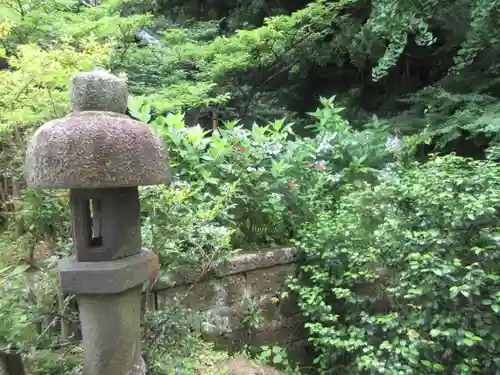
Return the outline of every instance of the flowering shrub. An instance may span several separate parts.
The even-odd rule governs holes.
[[[473,161],[451,155],[444,157],[434,157],[429,163],[402,168],[395,164],[378,173],[379,184],[365,182],[348,187],[349,193],[341,198],[336,212],[325,212],[313,223],[302,228],[299,248],[305,260],[301,280],[295,280],[289,285],[298,293],[300,307],[309,318],[308,328],[319,355],[316,360],[323,373],[366,374],[497,374],[500,367],[500,332],[497,328],[500,323],[500,165],[491,161]]]
[[[200,202],[218,197],[226,197],[228,204],[228,212],[217,218],[218,222],[233,230],[231,240],[234,247],[247,247],[275,244],[285,244],[293,237],[299,224],[312,219],[316,213],[332,206],[336,199],[341,181],[369,175],[371,171],[366,161],[369,157],[375,165],[388,154],[385,150],[385,139],[374,133],[353,131],[340,114],[342,109],[335,106],[333,99],[322,101],[323,107],[311,115],[315,118],[312,137],[299,137],[295,135],[292,124],[288,124],[283,120],[278,120],[263,126],[255,125],[250,129],[245,129],[236,122],[229,122],[211,134],[199,126],[187,127],[181,114],[155,118],[151,125],[164,137],[176,178],[195,187],[190,197]],[[131,109],[134,116],[151,121],[148,106],[139,106]],[[228,186],[231,190],[231,198],[227,197]]]
[[[186,127],[182,117],[172,115],[166,118],[161,118],[155,123],[162,131],[179,179],[199,186],[200,190],[211,195],[225,194],[222,190],[227,183],[234,187],[234,193],[232,199],[233,206],[227,219],[224,223],[236,229],[233,238],[234,246],[274,242],[284,243],[290,235],[289,231],[293,224],[292,213],[300,210],[297,198],[299,183],[297,176],[298,171],[311,152],[300,142],[286,139],[292,133],[291,126],[278,121],[268,126],[255,126],[250,130],[246,130],[235,122],[229,123],[210,136],[200,127]]]

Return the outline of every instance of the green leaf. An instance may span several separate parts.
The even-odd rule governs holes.
[[[464,338],[463,341],[464,344],[468,346],[470,346],[474,345],[474,343],[475,341],[469,338]]]
[[[436,337],[440,335],[441,333],[441,331],[437,329],[432,329],[430,332],[430,336],[432,337]]]

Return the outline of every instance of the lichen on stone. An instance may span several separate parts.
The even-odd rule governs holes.
[[[168,168],[168,158],[162,139],[154,134],[148,125],[131,119],[126,116],[103,112],[88,111],[75,113],[61,119],[50,121],[37,130],[30,140],[27,148],[26,163],[26,175],[28,186],[34,188],[96,188],[138,186],[168,183],[170,179]]]
[[[101,69],[97,69],[93,71],[80,73],[72,77],[70,88],[70,100],[73,111],[106,111],[120,113],[124,114],[127,108],[128,96],[128,91],[126,83],[124,80]]]
[[[97,70],[90,72],[79,73],[72,78],[70,94],[73,113],[61,119],[49,121],[37,130],[28,143],[25,162],[26,177],[29,188],[102,188],[139,186],[160,184],[170,182],[169,160],[162,138],[154,133],[149,125],[132,119],[124,114],[127,108],[128,90],[124,80],[102,70]]]

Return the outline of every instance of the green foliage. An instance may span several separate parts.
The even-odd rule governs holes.
[[[58,40],[68,38],[76,41],[94,34],[101,42],[114,38],[120,50],[133,43],[137,32],[140,28],[151,24],[151,16],[138,14],[127,17],[121,14],[124,1],[116,0],[107,0],[101,1],[99,6],[93,6],[84,2],[75,0],[50,0],[46,1],[34,0],[26,0],[21,2],[13,0],[0,0],[0,9],[11,25],[12,31],[2,44],[10,54],[16,54],[16,46],[20,45],[36,43],[43,48],[54,46]]]
[[[147,328],[144,335],[145,345],[145,352],[151,374],[155,375],[172,374],[188,375],[200,373],[196,370],[210,370],[218,360],[228,359],[228,354],[222,351],[218,352],[214,350],[213,345],[202,341],[197,335],[192,333],[193,327],[199,325],[200,321],[207,322],[204,314],[183,308],[179,301],[174,301],[160,311],[149,312],[145,318],[144,324]]]
[[[497,163],[473,161],[451,155],[444,157],[434,157],[430,162],[402,168],[396,165],[379,173],[379,184],[364,183],[349,187],[348,192],[340,201],[336,212],[324,212],[316,221],[304,227],[299,245],[305,260],[302,283],[295,282],[290,285],[298,293],[301,307],[310,320],[311,340],[321,353],[316,360],[323,372],[340,371],[349,374],[369,374],[384,373],[397,374],[446,373],[453,374],[498,373],[500,334],[493,328],[500,323],[500,296],[499,249],[500,169]]]
[[[175,16],[165,14],[168,20],[161,28],[163,46],[137,52],[138,62],[148,54],[148,67],[160,59],[161,63],[151,68],[154,74],[150,76],[139,68],[133,68],[135,56],[123,68],[133,70],[145,91],[156,91],[149,94],[159,112],[185,110],[191,107],[202,108],[208,100],[218,116],[224,119],[237,116],[246,124],[270,120],[286,115],[303,123],[305,112],[316,97],[323,93],[325,83],[329,95],[336,92],[347,102],[358,127],[369,121],[373,112],[384,118],[394,127],[405,127],[409,134],[417,134],[430,124],[434,135],[441,141],[439,148],[463,136],[462,132],[472,127],[474,138],[491,131],[497,115],[496,106],[484,106],[498,97],[498,49],[500,36],[496,21],[499,7],[498,1],[464,0],[450,2],[435,0],[422,2],[389,0],[365,1],[354,0],[331,3],[318,1],[300,2],[290,7],[295,10],[286,13],[279,2],[264,3],[254,0],[228,12],[227,31],[222,30],[219,17],[193,22],[184,18],[181,24],[175,22]],[[215,3],[205,12],[221,15],[221,4]],[[244,26],[233,33],[227,34],[236,25]],[[244,13],[248,22],[240,20]],[[150,82],[149,89],[141,82]],[[408,106],[400,106],[403,99]]]
[[[34,242],[47,239],[45,236],[49,235],[55,240],[63,238],[68,238],[70,235],[69,221],[70,223],[70,211],[69,202],[67,191],[47,191],[23,190],[22,194],[19,200],[18,210],[15,214],[15,220],[23,222],[25,228],[33,238]]]
[[[4,351],[12,345],[23,353],[34,353],[35,349],[46,350],[53,345],[59,345],[62,341],[54,333],[54,329],[60,326],[60,316],[64,315],[66,319],[72,320],[71,314],[66,309],[71,298],[65,299],[61,297],[62,306],[57,306],[58,296],[58,279],[55,271],[48,260],[47,264],[41,264],[37,273],[30,269],[30,265],[9,266],[0,270],[0,351]],[[28,360],[38,361],[34,355],[27,358]]]
[[[33,375],[73,375],[82,371],[82,359],[83,352],[82,347],[75,342],[74,344],[55,349],[43,349],[32,352],[30,356],[25,356],[25,367],[31,369],[29,373]]]
[[[235,123],[229,123],[210,137],[199,126],[187,128],[181,117],[172,115],[166,118],[158,118],[154,124],[165,138],[167,148],[171,150],[171,159],[179,178],[189,183],[197,183],[208,193],[214,196],[227,194],[228,188],[232,193],[230,216],[224,222],[230,221],[238,226],[236,235],[243,235],[247,243],[260,243],[274,240],[282,243],[286,224],[291,222],[287,212],[297,209],[293,206],[293,197],[287,184],[292,181],[293,170],[301,166],[301,160],[308,156],[304,153],[292,152],[296,147],[292,140],[287,148],[285,140],[291,128],[278,121],[272,125],[262,127],[255,125],[251,131],[245,129]]]
[[[171,23],[163,31],[162,46],[153,47],[130,54],[127,60],[117,66],[141,81],[138,94],[147,94],[146,98],[159,113],[197,108],[210,104],[225,118],[237,116],[242,119],[252,118],[261,122],[284,116],[288,111],[276,107],[283,107],[270,92],[266,92],[270,86],[282,81],[288,77],[300,76],[300,64],[318,63],[323,65],[326,56],[317,49],[317,45],[334,32],[333,26],[347,1],[325,5],[319,1],[313,1],[306,7],[290,15],[278,15],[266,18],[262,27],[246,30],[241,30],[230,36],[220,35],[218,22],[188,22],[181,27]],[[154,65],[152,76],[142,78],[144,74],[143,67],[144,62],[149,66]],[[149,90],[145,82],[151,83]],[[157,66],[159,58],[162,64]],[[156,92],[151,93],[153,86]]]
[[[0,235],[2,247],[0,281],[0,349],[10,343],[22,342],[30,353],[26,362],[41,374],[69,373],[75,369],[79,345],[46,350],[65,341],[49,328],[61,323],[54,315],[68,315],[67,301],[57,295],[56,275],[43,264],[36,277],[17,266],[20,259],[38,267],[34,249],[43,244],[49,256],[65,251],[70,244],[67,193],[24,191],[22,167],[27,136],[43,122],[68,113],[68,83],[72,74],[100,66],[127,75],[132,96],[129,106],[132,115],[150,124],[163,136],[171,155],[174,178],[173,185],[141,188],[143,244],[159,254],[164,276],[193,268],[201,276],[219,260],[232,255],[235,249],[290,243],[307,222],[300,245],[305,262],[301,284],[295,284],[304,312],[308,314],[321,368],[354,374],[381,373],[496,373],[499,338],[492,327],[498,324],[498,189],[499,129],[499,1],[473,0],[446,1],[350,0],[336,2],[308,1],[191,2],[128,0],[101,0],[96,7],[79,0],[0,0],[0,64],[5,60],[12,69],[0,70],[0,187],[2,222],[10,232]],[[193,317],[182,310],[149,315],[144,325],[150,356],[156,373],[190,373],[213,362],[217,355],[189,333]],[[489,158],[490,162],[472,162],[452,156],[432,159],[427,165],[412,165],[412,157],[423,142],[432,148]],[[269,346],[261,357],[291,372],[283,352]],[[138,44],[137,33],[147,27],[158,40],[148,45]],[[249,308],[248,323],[251,327],[259,318],[258,309]],[[309,114],[321,94],[338,98],[320,99],[321,107]],[[194,353],[206,353],[206,362]]]
[[[190,187],[178,182],[168,188],[159,186],[145,187],[141,189],[141,201],[145,216],[143,223],[143,244],[159,254],[162,267],[162,273],[178,272],[185,268],[191,268],[202,274],[210,271],[216,261],[223,259],[232,254],[230,243],[231,230],[220,224],[220,220],[227,216],[231,203],[231,189],[228,185],[224,195],[212,196],[198,188]]]
[[[26,309],[27,305],[20,290],[25,290],[23,275],[28,266],[19,266],[17,267],[8,267],[0,271],[0,350],[5,350],[12,344],[19,343],[23,343],[34,338],[34,332],[32,328],[32,319],[36,316],[34,312]]]
[[[298,367],[293,368],[289,360],[288,354],[285,348],[276,345],[272,346],[265,345],[260,348],[261,350],[255,358],[263,363],[265,363],[274,366],[283,371],[287,374],[294,375],[299,375],[301,374]]]
[[[243,298],[242,305],[244,308],[243,317],[243,321],[242,319],[243,324],[248,330],[250,332],[257,327],[261,323],[263,319],[261,306],[259,305],[260,299],[257,297],[248,296],[244,295]]]
[[[9,56],[8,62],[16,70],[6,70],[0,71],[0,76],[4,84],[0,93],[0,102],[2,107],[10,109],[1,112],[2,130],[5,131],[5,126],[14,123],[34,123],[63,115],[68,109],[67,91],[70,77],[77,72],[90,70],[97,66],[106,66],[111,46],[98,44],[95,40],[90,37],[79,41],[78,49],[74,48],[68,40],[63,41],[55,48],[43,49],[34,44],[19,45],[16,56]]]
[[[184,29],[172,24],[164,30],[158,45],[143,47],[131,45],[124,54],[114,56],[111,64],[115,70],[125,72],[130,80],[130,87],[135,96],[135,103],[131,103],[131,110],[140,108],[146,102],[160,113],[183,111],[199,108],[203,109],[209,106],[215,106],[225,103],[229,97],[229,93],[225,91],[213,92],[216,85],[212,80],[201,78],[197,72],[199,63],[194,60],[196,55],[206,46],[208,42],[217,36],[217,22],[190,22]]]
[[[342,109],[335,106],[333,99],[322,99],[322,106],[312,115],[316,121],[311,127],[315,135],[313,138],[297,137],[293,130],[293,125],[282,120],[277,120],[264,126],[255,125],[249,130],[235,122],[229,122],[210,135],[199,126],[187,127],[181,115],[158,116],[151,124],[164,138],[178,179],[193,186],[190,191],[178,190],[176,199],[182,199],[181,194],[195,200],[197,206],[215,203],[226,206],[226,211],[212,214],[212,218],[234,231],[231,237],[233,246],[244,247],[266,245],[271,243],[284,244],[292,238],[298,225],[314,217],[317,212],[325,209],[334,202],[341,178],[369,178],[370,170],[367,158],[372,157],[372,165],[391,156],[384,151],[386,132],[383,128],[368,132],[355,132],[340,115]],[[135,116],[149,120],[147,110],[134,112]],[[213,201],[208,204],[208,195]],[[171,206],[164,201],[165,208]],[[176,236],[169,233],[166,238]]]

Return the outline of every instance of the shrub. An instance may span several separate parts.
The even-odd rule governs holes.
[[[230,185],[223,189],[224,195],[211,196],[207,193],[203,193],[199,188],[175,180],[171,186],[150,186],[141,188],[140,195],[143,214],[142,242],[145,247],[150,249],[159,255],[162,274],[183,272],[187,269],[195,270],[201,277],[203,273],[209,271],[216,261],[228,257],[233,253],[230,243],[231,230],[219,222],[228,215],[228,210],[231,206],[230,200],[232,193]]]
[[[11,344],[18,344],[26,341],[33,340],[36,334],[33,329],[33,322],[36,316],[33,305],[28,302],[26,296],[28,293],[25,284],[25,279],[21,276],[29,266],[21,266],[15,267],[11,266],[1,270],[0,271],[0,351],[7,350]]]
[[[232,240],[234,247],[274,243],[284,244],[290,237],[289,229],[293,225],[290,213],[299,211],[297,196],[298,187],[297,176],[300,169],[304,169],[304,163],[310,159],[311,150],[306,149],[305,143],[290,137],[293,133],[291,126],[283,121],[277,121],[266,126],[254,125],[251,130],[246,129],[234,122],[229,122],[210,135],[199,126],[187,128],[182,117],[178,115],[170,115],[165,118],[157,118],[155,125],[164,137],[172,159],[172,163],[180,180],[199,186],[201,192],[216,196],[224,194],[224,190],[229,186],[234,190],[231,199],[232,206],[228,216],[224,222],[235,230]]]
[[[303,227],[299,247],[305,260],[300,281],[295,279],[290,285],[298,293],[300,307],[309,318],[308,326],[312,341],[318,350],[316,361],[324,373],[367,374],[498,374],[500,366],[500,331],[494,328],[500,324],[500,226],[500,165],[490,161],[475,161],[450,155],[445,157],[433,157],[427,164],[414,164],[408,168],[395,167],[379,172],[379,184],[362,183],[348,188],[348,194],[341,199],[335,212],[325,212],[313,223]]]
[[[150,311],[145,315],[143,335],[144,352],[148,363],[149,372],[153,375],[184,375],[199,374],[201,369],[209,369],[219,360],[228,359],[228,353],[223,351],[216,351],[213,344],[203,341],[200,334],[193,331],[193,327],[198,327],[201,323],[210,324],[206,313],[194,311],[183,307],[179,300],[174,300],[171,304],[158,311]]]
[[[152,122],[152,126],[164,137],[176,178],[195,187],[196,193],[190,197],[199,201],[210,200],[210,196],[225,197],[229,188],[232,194],[227,199],[229,205],[225,218],[218,217],[219,222],[234,230],[231,238],[233,247],[247,247],[287,243],[296,235],[296,228],[302,223],[313,218],[315,214],[331,206],[337,195],[340,180],[367,177],[371,171],[367,159],[374,166],[387,158],[388,153],[384,152],[386,132],[382,135],[378,131],[355,132],[341,115],[342,108],[336,106],[333,98],[320,100],[322,105],[311,117],[314,121],[311,137],[301,137],[294,135],[293,124],[281,119],[262,126],[254,124],[251,129],[246,129],[236,121],[226,123],[211,134],[199,126],[191,127],[186,126],[183,116],[171,114],[166,117],[158,116]],[[151,121],[150,106],[135,103],[133,115],[146,121]]]

